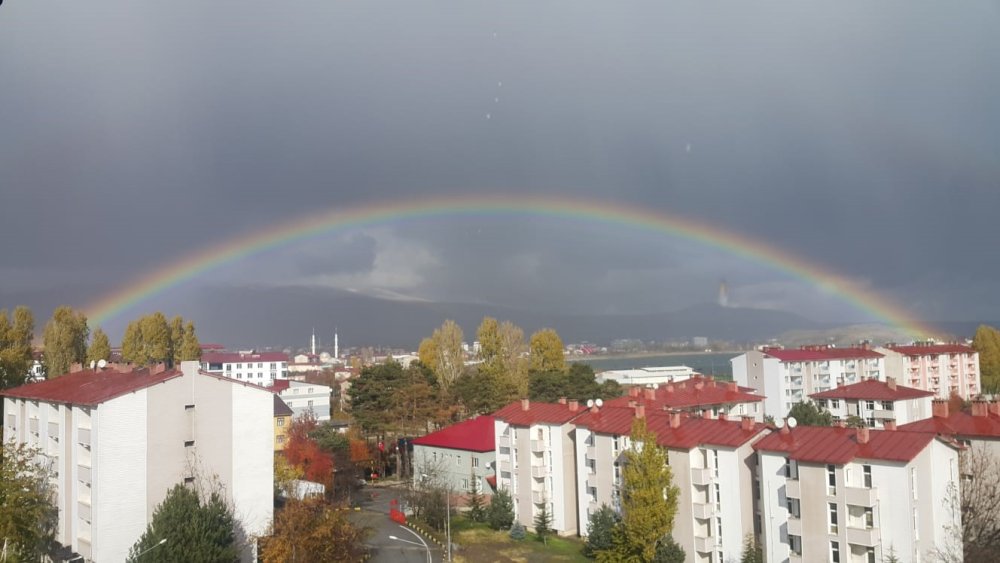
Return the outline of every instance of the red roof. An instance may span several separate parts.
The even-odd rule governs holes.
[[[290,387],[290,380],[284,379],[275,379],[272,384],[268,389],[274,393],[280,393],[286,390]]]
[[[916,345],[904,346],[890,345],[886,347],[901,354],[911,356],[922,356],[952,354],[972,354],[977,352],[969,346],[958,344],[936,344],[934,345]]]
[[[787,432],[774,432],[754,444],[754,448],[759,451],[780,452],[797,461],[843,465],[855,459],[866,459],[905,462],[912,461],[936,436],[931,432],[909,432],[847,428],[839,427],[799,426]],[[857,435],[860,430],[867,430],[869,434],[869,441],[863,444],[858,442]]]
[[[647,414],[647,428],[657,434],[657,444],[668,448],[688,450],[703,444],[727,447],[737,447],[745,443],[766,428],[765,424],[755,423],[750,429],[744,430],[741,421],[710,419],[699,417],[690,417],[684,414],[679,415],[680,425],[676,428],[670,428],[670,413],[662,412]],[[596,412],[588,411],[573,421],[576,426],[588,428],[594,432],[604,434],[629,435],[634,417],[634,408],[610,407],[606,406]]]
[[[767,348],[763,350],[764,354],[786,362],[822,361],[856,359],[876,359],[884,356],[872,350],[857,347],[841,348],[834,348],[818,346],[807,346],[799,349],[789,349]]]
[[[167,370],[151,375],[148,369],[126,372],[110,370],[88,370],[67,374],[59,377],[4,390],[0,394],[8,397],[85,406],[95,406],[128,393],[137,391],[174,378],[183,376],[180,370]]]
[[[528,426],[539,423],[546,424],[564,424],[580,414],[586,409],[579,405],[576,410],[570,410],[569,404],[535,402],[530,404],[526,402],[519,401],[509,404],[492,414],[495,418],[513,425],[522,426]]]
[[[809,395],[812,399],[849,399],[891,401],[904,400],[934,396],[933,392],[897,385],[892,389],[888,383],[873,379],[869,379],[856,383],[842,386],[826,391]]]
[[[929,432],[951,436],[967,437],[1000,438],[1000,416],[991,413],[980,416],[976,416],[966,411],[951,413],[947,417],[935,416],[900,426],[900,430],[908,431]]]
[[[605,401],[605,406],[624,407],[633,402],[646,405],[648,409],[662,410],[664,407],[676,409],[689,409],[694,407],[744,403],[763,402],[765,397],[754,393],[752,388],[740,387],[734,382],[718,381],[701,376],[695,376],[689,379],[675,383],[662,384],[654,389],[634,387],[630,388],[627,395]]]
[[[201,359],[201,363],[229,363],[252,362],[287,362],[289,357],[285,354],[280,352],[240,353],[238,352],[204,352]]]
[[[438,431],[413,440],[414,445],[428,446],[478,452],[494,451],[495,447],[494,426],[494,416],[484,415],[455,424]]]

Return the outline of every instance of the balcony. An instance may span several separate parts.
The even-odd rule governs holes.
[[[694,517],[700,519],[707,519],[712,517],[715,512],[714,505],[705,503],[693,503],[692,510]]]
[[[786,497],[801,499],[800,486],[800,482],[796,479],[787,479],[786,482],[785,489]]]
[[[711,553],[715,551],[716,545],[714,538],[704,537],[696,535],[694,539],[694,543],[695,551],[702,553]]]
[[[874,507],[876,503],[877,489],[872,488],[852,487],[846,487],[846,503],[849,505],[864,507]]]
[[[800,553],[790,552],[789,553],[788,562],[791,563],[801,563],[802,561],[802,557]]]
[[[85,538],[81,532],[78,541],[78,545],[77,552],[86,560],[90,560],[92,556],[92,548],[91,544],[89,540],[89,536]]]
[[[549,495],[547,491],[533,490],[531,494],[533,504],[543,504],[549,502]]]
[[[59,427],[58,423],[54,422],[49,422],[47,425],[47,432],[49,437],[58,441],[59,435]]]
[[[596,474],[592,473],[586,476],[586,483],[587,487],[592,488],[596,490],[598,487],[598,479]]]
[[[92,521],[92,512],[90,503],[78,502],[78,514],[80,518],[89,522]]]
[[[542,479],[549,476],[550,472],[549,467],[542,465],[536,465],[531,467],[531,474],[533,478],[538,479]]]
[[[848,544],[861,545],[867,547],[873,547],[878,545],[878,531],[876,528],[866,529],[860,528],[846,527]]]
[[[789,535],[802,536],[802,522],[800,518],[797,518],[789,514],[787,521],[787,531]]]
[[[86,447],[90,447],[91,443],[91,430],[88,428],[78,428],[78,443]]]
[[[498,442],[498,446],[501,447],[510,447],[511,445],[511,441],[510,436],[504,435],[499,437]]]
[[[707,468],[695,468],[691,470],[691,481],[693,485],[706,485],[710,484],[712,476],[712,470]]]
[[[534,453],[543,453],[548,450],[548,446],[544,440],[531,440],[531,451]]]
[[[92,483],[92,472],[91,467],[82,465],[78,465],[78,480],[85,483],[90,484]]]
[[[501,460],[499,463],[499,467],[500,471],[510,472],[511,470],[511,466],[510,461],[506,460]]]
[[[873,411],[873,415],[876,419],[887,420],[895,420],[895,411],[891,410],[883,409],[876,409]]]

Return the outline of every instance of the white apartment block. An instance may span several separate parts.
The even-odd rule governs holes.
[[[903,431],[932,432],[949,437],[970,448],[982,448],[1000,459],[1000,398],[992,401],[974,400],[968,410],[952,411],[947,400],[933,400],[932,406],[933,416],[898,427]]]
[[[555,404],[543,403],[531,403],[527,399],[511,404],[494,413],[498,472],[497,487],[505,489],[513,496],[516,520],[528,528],[533,528],[536,514],[545,506],[552,518],[552,529],[561,535],[573,535],[579,532],[574,462],[573,426],[571,420],[583,411],[576,401]]]
[[[732,359],[733,378],[739,385],[751,388],[758,394],[765,396],[764,413],[777,419],[783,418],[794,404],[806,400],[809,395],[826,391],[840,386],[859,382],[865,379],[885,380],[885,366],[883,355],[866,347],[836,348],[820,345],[816,345],[793,349],[765,348],[759,351],[749,351]]]
[[[415,484],[419,484],[425,475],[437,485],[447,488],[458,496],[467,495],[474,486],[479,494],[492,495],[487,479],[493,475],[496,457],[495,444],[495,418],[485,415],[458,423],[433,433],[413,439],[413,476]]]
[[[276,393],[292,410],[295,418],[299,418],[307,413],[311,412],[318,422],[330,420],[331,416],[330,402],[332,394],[332,388],[324,385],[285,379],[274,381],[269,390]]]
[[[853,416],[861,418],[869,428],[881,428],[889,424],[900,425],[928,418],[932,415],[932,401],[934,394],[928,391],[898,385],[893,377],[888,377],[886,381],[868,380],[853,384],[841,386],[828,391],[812,394],[810,398],[815,401],[818,407],[831,413],[835,419],[844,421]]]
[[[263,388],[201,372],[197,362],[183,362],[180,370],[83,371],[2,391],[4,406],[3,438],[39,448],[51,465],[59,515],[57,540],[88,561],[123,561],[146,527],[153,512],[171,487],[179,483],[204,484],[217,479],[249,536],[265,533],[271,523],[273,508],[273,401],[271,393]]]
[[[214,374],[267,387],[273,385],[274,381],[288,378],[288,358],[286,354],[278,352],[240,352],[204,351],[201,360],[201,367],[204,371]]]
[[[937,397],[946,399],[953,393],[965,399],[970,399],[980,394],[981,388],[978,352],[971,347],[959,344],[932,344],[924,343],[908,346],[889,345],[876,350],[885,356],[886,373],[895,378],[902,384],[933,392]]]
[[[585,535],[590,515],[604,503],[620,512],[621,470],[625,451],[630,448],[631,425],[636,417],[646,417],[648,429],[657,434],[657,445],[666,448],[674,486],[679,488],[678,505],[672,536],[687,554],[687,560],[700,563],[728,561],[739,557],[746,534],[755,534],[754,465],[757,457],[751,445],[769,431],[749,416],[736,421],[727,420],[725,415],[715,419],[661,411],[647,411],[643,405],[632,407],[615,407],[593,408],[573,421],[576,426],[576,475],[578,506],[581,535]]]
[[[793,429],[785,427],[756,442],[761,493],[762,535],[765,561],[794,563],[816,561],[881,563],[893,552],[898,560],[908,562],[935,561],[933,554],[937,549],[948,550],[961,524],[951,491],[957,489],[959,451],[955,444],[928,432],[919,432],[799,426]]]

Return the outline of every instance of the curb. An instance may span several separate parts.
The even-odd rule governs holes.
[[[410,522],[406,522],[406,526],[412,529],[442,549],[445,549],[446,546],[429,532],[424,530],[423,528],[414,524]]]

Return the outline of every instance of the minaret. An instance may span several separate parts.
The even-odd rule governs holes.
[[[339,359],[339,345],[338,334],[336,329],[335,327],[334,344],[334,360]]]
[[[726,281],[722,280],[719,287],[718,302],[719,306],[724,307],[728,307],[728,287]]]
[[[314,357],[316,354],[316,341],[315,328],[313,328],[313,330],[311,340],[311,353]]]

